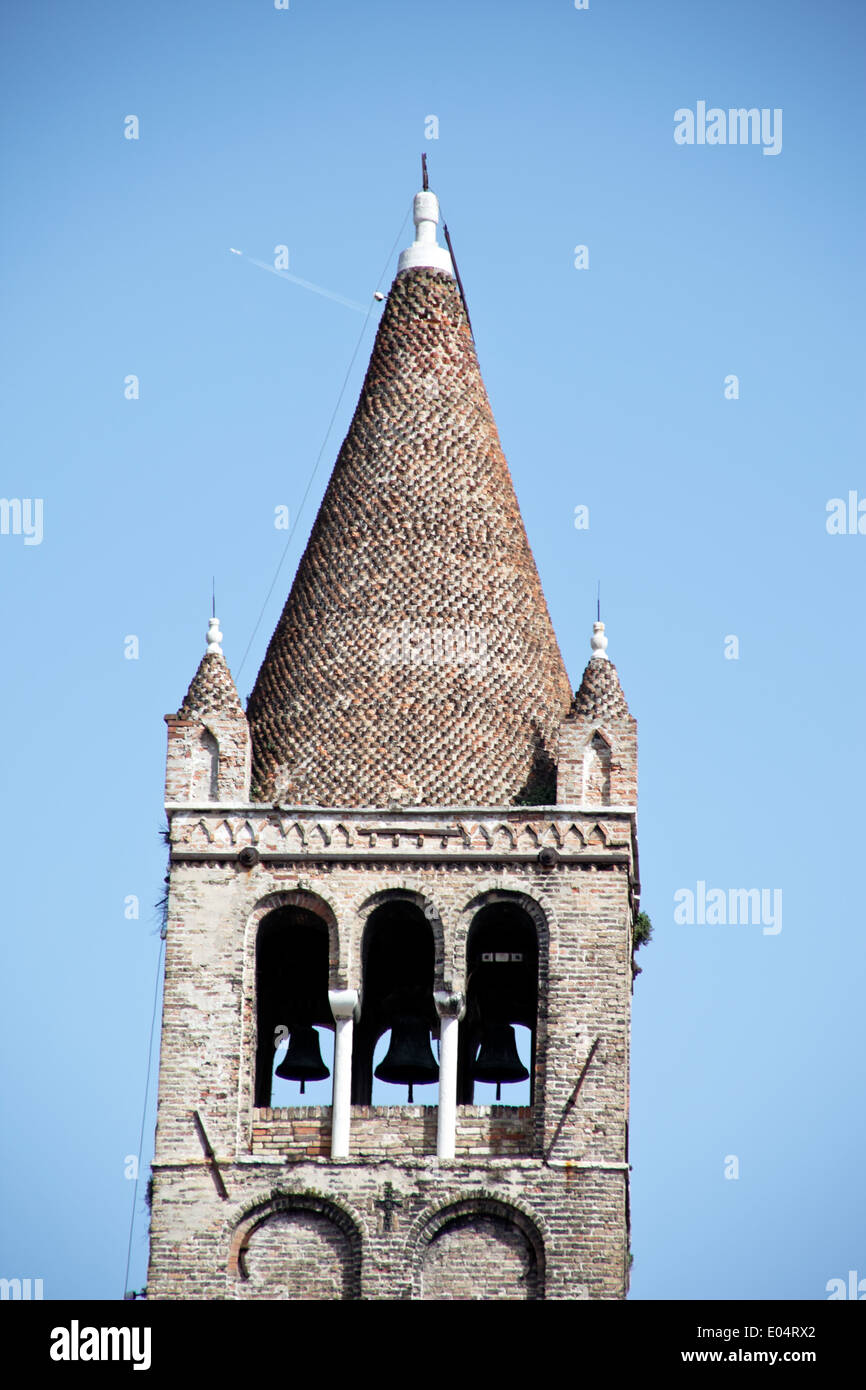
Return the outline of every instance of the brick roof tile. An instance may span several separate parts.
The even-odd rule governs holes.
[[[179,718],[195,719],[207,714],[244,713],[230,670],[221,652],[204,654],[178,713]]]
[[[292,587],[249,700],[254,797],[323,805],[387,805],[395,799],[418,804],[508,804],[546,773],[572,695],[483,383],[465,311],[454,279],[439,269],[415,268],[399,273],[390,291],[360,397]]]
[[[569,712],[571,716],[579,716],[593,720],[629,718],[630,712],[614,664],[608,659],[593,658],[587,663],[580,686],[576,692]]]

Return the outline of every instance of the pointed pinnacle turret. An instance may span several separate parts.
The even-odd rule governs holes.
[[[166,767],[166,803],[204,803],[247,801],[250,793],[251,743],[248,725],[234,682],[222,652],[219,620],[212,615],[208,626],[207,647],[178,713],[165,716],[168,732]]]
[[[481,376],[467,317],[448,255],[435,243],[436,199],[428,190],[415,197],[417,241],[403,256],[388,297],[360,398],[286,603],[250,697],[248,712],[254,751],[253,795],[258,799],[317,805],[508,805],[549,778],[557,733],[572,696]]]
[[[214,616],[209,620],[206,652],[201,661],[178,713],[179,718],[192,719],[215,713],[244,713],[234,682],[222,651],[222,637],[219,620]]]
[[[559,734],[559,763],[557,771],[557,800],[560,805],[637,807],[637,724],[630,712],[614,666],[606,654],[607,640],[602,621],[593,624],[592,653]]]
[[[593,624],[592,655],[585,669],[581,683],[573,699],[570,712],[572,716],[580,715],[590,720],[629,717],[630,713],[615,667],[606,654],[608,643],[603,622],[598,621]]]

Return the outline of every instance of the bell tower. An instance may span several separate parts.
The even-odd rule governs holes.
[[[469,322],[449,254],[437,241],[438,200],[427,188],[414,198],[415,242],[400,258],[355,413],[245,713],[211,621],[206,654],[168,731],[166,791],[171,863],[148,1297],[160,1299],[623,1299],[629,1261],[627,1114],[633,931],[638,899],[636,730],[598,621],[587,666],[575,693],[565,671],[478,366]]]

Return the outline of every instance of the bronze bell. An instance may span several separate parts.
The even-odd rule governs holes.
[[[485,1026],[478,1055],[472,1067],[472,1075],[475,1080],[496,1084],[496,1100],[501,1098],[501,1084],[509,1084],[527,1080],[529,1072],[520,1060],[517,1050],[515,1033],[512,1025],[503,1023],[492,1023]]]
[[[408,1085],[408,1101],[413,1102],[413,1086],[417,1084],[431,1084],[438,1079],[438,1066],[430,1045],[430,1029],[424,1019],[416,1017],[397,1017],[392,1024],[389,1048],[385,1056],[374,1072],[376,1078],[391,1083]]]
[[[314,1026],[299,1024],[291,1030],[287,1053],[280,1066],[276,1068],[275,1075],[285,1080],[296,1080],[300,1082],[300,1093],[304,1094],[306,1081],[313,1081],[325,1079],[330,1073],[321,1056],[319,1038]]]

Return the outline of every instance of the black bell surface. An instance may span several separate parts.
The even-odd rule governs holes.
[[[412,1087],[417,1084],[431,1084],[437,1080],[439,1069],[431,1048],[429,1026],[423,1019],[416,1017],[396,1018],[392,1026],[390,1043],[387,1053],[375,1071],[376,1078],[394,1084],[406,1084],[409,1088],[409,1100],[412,1101]]]
[[[520,1059],[517,1050],[514,1028],[511,1024],[493,1023],[485,1028],[478,1054],[473,1065],[472,1074],[475,1080],[497,1085],[497,1099],[500,1099],[500,1084],[511,1084],[526,1080],[529,1076],[529,1072]]]
[[[281,1079],[301,1082],[301,1094],[305,1093],[305,1082],[321,1080],[327,1077],[330,1073],[321,1056],[319,1038],[315,1028],[310,1025],[298,1025],[291,1031],[288,1049],[282,1063],[276,1068],[275,1075]]]

